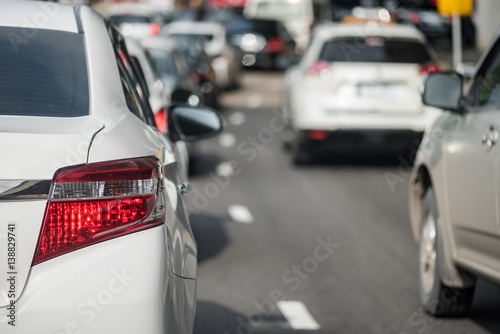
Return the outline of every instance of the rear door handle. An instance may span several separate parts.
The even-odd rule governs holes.
[[[482,145],[489,149],[493,147],[498,141],[498,136],[499,138],[498,132],[495,126],[493,125],[491,125],[488,133],[483,135],[482,138]]]

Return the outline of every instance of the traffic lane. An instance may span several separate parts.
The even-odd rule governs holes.
[[[214,332],[246,330],[244,324],[252,325],[252,332],[267,333],[289,329],[281,312],[270,305],[276,305],[275,301],[283,299],[302,301],[324,332],[415,333],[429,332],[480,333],[498,330],[494,315],[484,313],[484,304],[498,305],[492,295],[499,296],[496,288],[483,284],[474,302],[470,320],[437,320],[423,315],[418,302],[416,263],[417,255],[410,231],[407,214],[407,171],[399,159],[391,165],[349,164],[322,165],[299,169],[291,167],[288,156],[282,151],[278,135],[271,136],[264,129],[269,128],[274,115],[272,110],[243,110],[239,108],[225,111],[224,115],[228,120],[236,113],[241,122],[241,113],[245,119],[244,123],[228,121],[226,132],[235,136],[230,146],[221,145],[219,139],[203,143],[203,153],[217,158],[220,163],[234,161],[238,175],[217,179],[216,164],[212,174],[208,172],[193,178],[194,189],[198,189],[208,202],[199,212],[213,218],[210,224],[202,217],[193,216],[193,227],[200,247],[199,300],[214,303],[231,311],[221,327],[211,327],[210,308],[201,307],[197,318],[198,330],[212,328]],[[239,224],[232,219],[227,209],[233,205],[245,205],[253,215],[253,223]],[[328,238],[339,246],[323,261],[311,261],[319,244],[318,238]]]

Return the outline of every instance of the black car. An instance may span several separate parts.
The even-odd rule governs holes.
[[[258,19],[247,19],[242,17],[228,22],[226,26],[230,43],[235,46],[239,47],[242,51],[242,61],[243,65],[249,67],[253,66],[265,68],[283,69],[287,67],[292,60],[296,57],[296,46],[293,39],[282,22],[276,20]]]

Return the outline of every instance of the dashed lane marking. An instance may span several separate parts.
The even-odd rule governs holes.
[[[309,312],[306,307],[302,302],[298,301],[280,301],[276,303],[278,307],[290,325],[290,327],[296,330],[317,330],[321,327],[312,316]]]
[[[246,206],[242,205],[233,205],[228,208],[228,210],[229,214],[233,220],[234,221],[238,223],[242,223],[247,224],[251,223],[254,221],[254,217],[252,215],[250,211]]]

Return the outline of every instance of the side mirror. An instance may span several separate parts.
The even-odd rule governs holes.
[[[222,121],[217,112],[205,107],[196,107],[183,105],[172,106],[169,111],[167,120],[170,134],[172,140],[177,141],[182,140],[187,142],[191,142],[210,138],[216,136],[222,131],[223,127]]]
[[[457,73],[449,73],[441,72],[439,73],[432,73],[428,75],[425,84],[424,91],[422,95],[422,99],[423,103],[429,106],[452,111],[460,111],[461,103],[463,96],[463,77]]]

